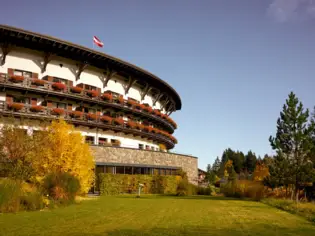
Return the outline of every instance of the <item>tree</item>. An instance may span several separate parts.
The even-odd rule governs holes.
[[[88,144],[84,143],[84,139],[82,135],[75,130],[73,126],[68,124],[64,120],[54,121],[47,129],[45,133],[38,134],[38,144],[35,149],[36,156],[33,157],[33,165],[36,172],[36,180],[41,181],[47,174],[51,173],[66,172],[71,174],[80,180],[81,193],[87,193],[94,179],[94,171],[95,165],[91,150]]]
[[[29,181],[33,173],[32,160],[32,156],[34,144],[33,139],[24,131],[26,130],[19,129],[14,126],[8,125],[4,125],[1,130],[0,141],[0,172],[2,177],[8,177],[25,181]]]
[[[220,168],[221,163],[219,158],[218,156],[215,160],[215,161],[212,167],[213,172],[217,175],[218,175]]]
[[[270,136],[269,140],[272,148],[277,151],[277,153],[280,158],[284,158],[283,162],[288,165],[287,170],[281,170],[287,173],[286,178],[290,175],[294,186],[295,199],[298,201],[299,189],[306,181],[309,181],[309,177],[311,174],[311,167],[312,163],[310,159],[311,150],[313,149],[312,137],[312,133],[314,133],[314,123],[309,123],[309,113],[308,109],[305,110],[302,104],[293,92],[291,92],[286,100],[286,104],[284,104],[282,112],[280,112],[280,116],[277,121],[277,131],[275,137]],[[274,177],[279,179],[279,176],[272,176]]]
[[[254,170],[256,166],[256,163],[257,159],[255,154],[250,150],[245,157],[244,167],[249,173],[253,173]]]
[[[209,182],[209,184],[214,184],[216,180],[216,175],[213,169],[209,163],[207,166],[207,171],[206,175],[205,180]]]
[[[256,164],[255,171],[254,169],[253,176],[253,180],[258,181],[262,181],[267,177],[269,176],[269,170],[268,166],[267,166],[262,162],[264,161],[258,161]]]

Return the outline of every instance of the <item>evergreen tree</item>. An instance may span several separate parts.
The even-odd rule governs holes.
[[[256,163],[257,159],[255,154],[250,150],[245,157],[244,169],[248,171],[249,173],[253,173],[255,169],[256,165]]]
[[[218,175],[220,168],[221,163],[219,158],[218,156],[215,160],[214,165],[213,163],[212,169],[216,175]]]
[[[279,157],[285,159],[282,161],[288,165],[287,170],[281,169],[285,174],[286,181],[293,182],[296,200],[297,202],[300,187],[307,181],[309,181],[312,172],[310,156],[313,147],[312,138],[312,133],[314,133],[314,122],[310,124],[308,121],[309,117],[309,112],[307,108],[305,111],[303,105],[292,91],[283,107],[283,109],[277,121],[277,131],[275,137],[270,136],[269,140],[273,149],[276,150]],[[273,178],[280,179],[281,173],[273,173]]]

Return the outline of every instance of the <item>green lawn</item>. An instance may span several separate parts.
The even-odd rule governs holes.
[[[302,218],[257,202],[244,201],[215,197],[190,197],[184,198],[156,196],[144,197],[140,199],[129,196],[119,196],[117,197],[104,197],[94,200],[90,200],[71,206],[50,211],[32,212],[23,212],[15,214],[0,214],[0,235],[10,236],[15,235],[38,235],[105,236],[124,235],[133,236],[146,235],[161,236],[190,235],[194,236],[203,235],[264,235],[268,236],[275,235],[315,235],[315,225]]]

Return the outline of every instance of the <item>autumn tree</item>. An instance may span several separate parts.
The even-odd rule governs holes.
[[[36,157],[33,158],[33,165],[36,172],[36,178],[39,182],[48,174],[54,172],[68,172],[79,179],[82,193],[87,193],[94,179],[94,172],[93,170],[95,166],[94,160],[89,145],[84,142],[84,139],[80,132],[76,131],[73,126],[68,124],[64,120],[54,121],[49,125],[45,132],[38,135],[40,141],[36,147]]]
[[[262,161],[260,161],[256,163],[256,165],[255,169],[253,173],[253,180],[256,181],[262,181],[267,177],[269,176],[269,169],[267,165],[264,165],[266,164]]]
[[[270,136],[269,140],[273,149],[276,150],[279,157],[284,159],[288,166],[287,170],[282,170],[286,172],[291,176],[295,194],[296,201],[298,201],[299,188],[307,181],[310,181],[310,177],[312,174],[312,163],[310,159],[311,150],[313,149],[312,134],[314,131],[314,123],[309,123],[309,113],[308,109],[305,110],[302,104],[293,92],[291,92],[283,107],[283,109],[277,121],[277,131],[275,137]]]

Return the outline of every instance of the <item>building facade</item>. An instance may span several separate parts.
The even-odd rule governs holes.
[[[193,166],[188,173],[191,181],[197,176],[197,158],[190,156],[186,156],[178,161],[170,161],[166,159],[176,159],[177,154],[170,154],[166,152],[173,148],[177,142],[173,134],[178,125],[170,116],[172,112],[181,109],[181,99],[175,90],[169,85],[156,76],[138,67],[106,54],[51,37],[7,26],[0,25],[0,114],[5,119],[27,119],[32,125],[23,126],[31,136],[33,131],[40,130],[38,123],[41,119],[50,120],[62,118],[76,127],[93,147],[96,156],[97,170],[102,172],[121,173],[162,174],[174,174],[175,170],[181,168],[186,169],[186,162]],[[142,151],[153,158],[136,158]],[[115,150],[115,159],[111,154]],[[161,160],[156,163],[155,158]],[[125,157],[127,152],[130,157]]]

